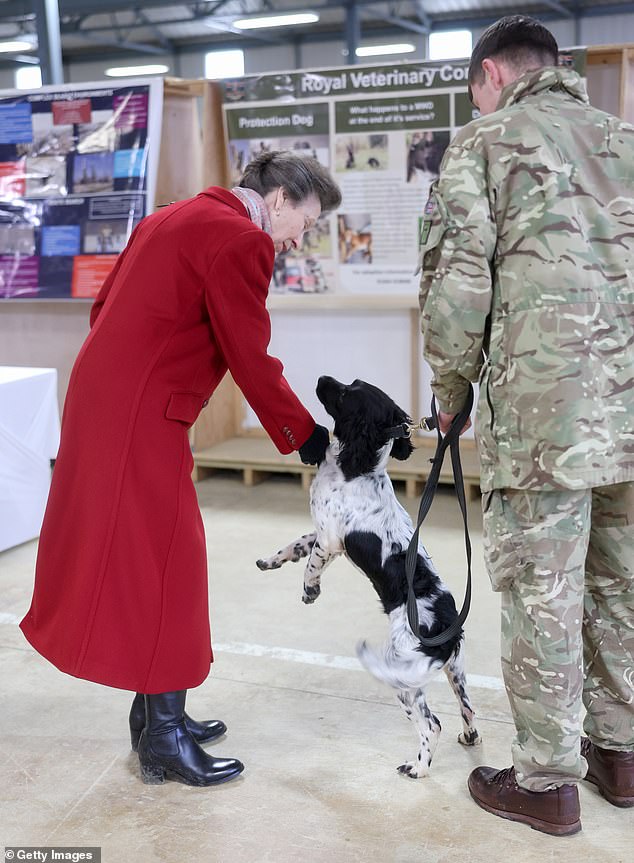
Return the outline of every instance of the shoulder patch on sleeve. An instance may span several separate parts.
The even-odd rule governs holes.
[[[423,221],[420,237],[419,244],[421,247],[425,245],[428,239],[432,224],[432,220],[428,217]]]
[[[419,243],[419,247],[424,246],[427,242],[432,224],[433,218],[437,208],[437,202],[434,192],[430,194],[424,209],[424,214],[420,230]]]

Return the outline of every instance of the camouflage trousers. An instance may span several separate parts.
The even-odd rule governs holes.
[[[586,711],[583,728],[589,738],[603,748],[626,751],[634,750],[634,482],[592,489],[553,491],[494,490],[483,496],[484,543],[486,564],[493,588],[502,594],[502,671],[516,729],[512,752],[518,783],[529,790],[542,791],[582,779],[588,766],[580,751],[582,701]]]

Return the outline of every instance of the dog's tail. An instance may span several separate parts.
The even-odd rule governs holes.
[[[357,644],[356,650],[359,660],[366,670],[379,680],[396,689],[417,689],[425,685],[427,679],[433,676],[442,666],[441,662],[431,661],[429,657],[417,650],[398,651],[389,642],[383,645],[378,651],[370,647],[367,642],[363,641]]]

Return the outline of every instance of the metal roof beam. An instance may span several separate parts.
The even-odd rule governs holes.
[[[143,10],[139,9],[136,10],[137,20],[145,24],[155,35],[159,44],[164,48],[170,52],[174,50],[174,45],[161,30],[160,26],[147,17]]]
[[[13,62],[25,65],[40,65],[40,58],[36,56],[30,55],[18,54],[14,55],[10,58]]]
[[[634,2],[629,2],[620,4],[608,4],[603,6],[585,7],[585,6],[579,8],[579,17],[595,17],[628,14],[634,13]]]
[[[421,35],[428,35],[430,31],[426,26],[397,16],[371,11],[365,8],[363,15],[374,20],[380,20],[394,25],[402,29]]]
[[[146,10],[177,6],[194,7],[202,8],[201,4],[192,3],[191,0],[129,0],[59,0],[59,8],[60,16],[68,17],[107,14],[114,11],[135,11],[139,9]],[[24,0],[1,0],[0,5],[0,20],[17,19],[21,20],[34,17]],[[328,0],[315,3],[316,8],[342,7],[342,0]],[[210,17],[230,0],[218,0],[204,13]],[[386,0],[356,0],[358,6],[375,5],[385,4]],[[286,12],[301,11],[301,2],[298,0],[297,7],[284,10]]]
[[[38,44],[38,50],[43,84],[62,84],[64,80],[63,72],[58,0],[32,0],[32,10],[36,17],[36,21]]]
[[[433,18],[432,30],[439,30],[452,29],[456,27],[480,27],[487,26],[498,21],[501,15],[495,14],[495,10],[486,10],[479,15],[475,12],[471,14],[465,13],[453,17]],[[630,14],[634,13],[634,1],[624,3],[615,3],[593,6],[580,6],[577,14],[581,19],[586,18]],[[550,21],[567,19],[571,16],[556,11],[551,7],[551,11],[545,11],[539,14],[540,21]]]
[[[197,5],[200,9],[203,4],[192,4],[190,0],[184,0],[180,3],[176,0],[111,0],[59,0],[60,15],[68,17],[91,14],[106,14],[110,11],[133,11],[140,8],[146,11],[153,8],[161,8],[178,5],[188,6]],[[584,17],[593,17],[602,15],[627,14],[634,11],[634,3],[627,2],[594,6],[586,5],[580,6],[577,13]],[[21,20],[31,17],[28,5],[22,0],[4,0],[0,4],[0,20],[14,19]],[[545,4],[553,11],[566,18],[574,16],[575,12],[557,0],[544,0]],[[314,8],[342,7],[341,0],[323,0],[310,5]],[[423,0],[415,0],[416,10],[419,17],[423,16],[429,17],[423,5]],[[377,5],[386,0],[357,0],[358,6]],[[218,0],[209,11],[210,16],[229,0]],[[482,18],[497,20],[496,13],[490,11],[486,14],[482,14]],[[474,15],[470,16],[464,15],[455,18],[462,17],[466,20],[476,19],[481,16]],[[425,25],[425,17],[420,19]]]
[[[195,23],[197,21],[208,20],[211,16],[207,13],[200,13],[187,18],[168,19],[158,22],[153,22],[149,19],[143,21],[141,15],[137,9],[137,20],[125,26],[128,33],[138,29],[154,28],[161,33],[160,28],[164,26]],[[286,40],[282,38],[253,32],[248,35],[242,31],[233,28],[224,19],[217,21],[213,28],[209,28],[210,35],[215,30],[219,33],[227,33],[246,38],[253,42],[259,41],[273,45],[284,44]],[[62,23],[61,28],[63,34],[84,36],[88,34],[111,33],[114,27],[105,25],[78,27],[76,20]],[[184,43],[173,39],[169,40],[163,33],[161,38],[170,43],[172,50]]]
[[[166,52],[165,47],[159,47],[146,43],[142,43],[119,39],[115,37],[100,36],[81,29],[74,31],[73,35],[91,43],[102,45],[107,45],[137,52],[163,56]]]
[[[430,32],[432,26],[432,22],[431,18],[429,14],[426,10],[424,4],[424,0],[417,0],[414,4],[417,15],[420,21],[424,28],[426,28],[426,33]]]
[[[345,32],[347,52],[347,63],[352,65],[357,63],[356,49],[359,47],[361,36],[361,25],[357,0],[346,0],[344,8],[346,12],[345,28]]]
[[[570,9],[566,7],[561,3],[556,0],[542,0],[547,6],[556,12],[558,12],[565,18],[574,18],[574,12]]]
[[[123,41],[123,37],[119,23],[117,20],[115,11],[109,14],[111,25],[109,29],[114,30],[118,41]]]
[[[59,0],[59,8],[65,19],[61,26],[62,33],[81,37],[84,41],[125,51],[153,54],[178,51],[199,50],[199,37],[168,38],[162,30],[170,25],[220,17],[216,34],[221,41],[223,32],[227,34],[226,43],[246,47],[264,43],[274,45],[287,44],[290,33],[276,37],[255,31],[246,33],[232,28],[225,8],[231,0],[217,0],[207,3],[188,0],[179,4],[177,0],[89,0]],[[386,28],[395,27],[424,35],[426,24],[417,22],[423,12],[432,32],[459,27],[483,27],[499,19],[498,10],[476,10],[462,15],[430,16],[426,11],[422,0],[412,0],[411,5],[401,7],[410,11],[413,18],[400,17],[396,5],[392,14],[381,15],[377,6],[387,7],[387,0],[356,0],[354,8],[368,18],[385,21]],[[580,42],[580,21],[598,16],[634,14],[634,1],[590,7],[580,0],[571,1],[545,0],[540,17],[543,21],[572,20],[575,25],[574,41]],[[42,28],[42,15],[36,17],[33,10],[52,0],[1,0],[0,5],[0,21],[16,20],[31,29]],[[113,36],[113,28],[101,25],[91,28],[90,21],[93,15],[107,15],[112,8],[135,12],[138,18],[130,25],[125,25],[124,32],[118,39]],[[301,34],[304,43],[316,42],[350,36],[339,23],[304,29]],[[148,8],[166,9],[175,5],[198,11],[189,19],[182,18],[155,22],[145,13]],[[311,7],[318,11],[322,9],[348,9],[350,0],[315,0]],[[131,41],[130,34],[142,27],[151,27],[156,37],[148,43]],[[91,52],[78,47],[67,52],[68,57],[78,58]]]

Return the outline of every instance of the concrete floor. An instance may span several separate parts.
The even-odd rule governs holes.
[[[249,490],[234,476],[218,476],[197,485],[209,543],[211,611],[216,660],[209,681],[189,695],[188,711],[197,718],[223,718],[230,729],[209,751],[242,759],[247,767],[241,778],[216,788],[196,789],[173,783],[149,787],[140,782],[136,758],[129,750],[126,723],[130,694],[64,676],[31,649],[16,625],[30,602],[36,542],[0,554],[0,665],[4,690],[0,715],[0,845],[101,846],[103,863],[142,861],[229,863],[398,863],[407,861],[481,863],[503,857],[521,863],[553,861],[564,863],[624,863],[631,860],[634,810],[618,810],[600,799],[593,786],[582,783],[583,832],[571,838],[552,838],[485,813],[472,802],[466,788],[467,774],[477,764],[507,767],[513,730],[499,673],[498,597],[491,592],[482,562],[479,505],[471,504],[470,521],[474,544],[474,600],[467,626],[467,667],[483,745],[469,750],[456,743],[460,716],[444,678],[429,687],[429,702],[444,726],[430,777],[415,781],[397,774],[396,765],[415,756],[417,739],[390,692],[363,672],[353,656],[357,639],[383,640],[386,623],[370,585],[344,560],[336,561],[324,576],[321,597],[313,607],[301,604],[301,563],[264,575],[253,563],[310,528],[306,496],[296,480],[280,476]],[[426,524],[423,539],[460,604],[464,585],[464,554],[457,510],[450,494],[441,494]]]

